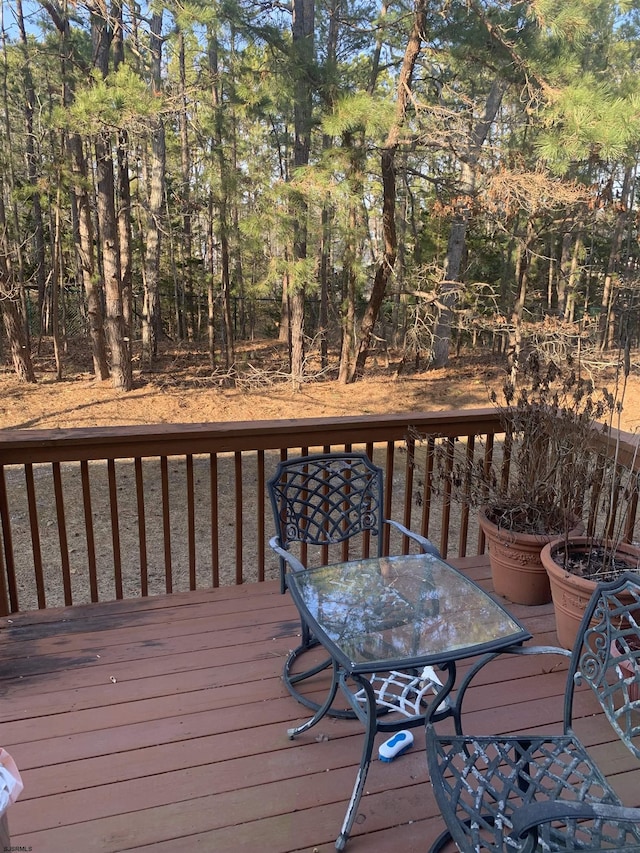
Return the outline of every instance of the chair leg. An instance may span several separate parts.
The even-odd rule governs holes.
[[[434,842],[429,849],[429,853],[440,853],[449,844],[453,841],[450,831],[446,828],[437,838]]]

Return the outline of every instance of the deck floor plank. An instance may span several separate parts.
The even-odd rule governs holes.
[[[285,655],[296,643],[300,625],[293,603],[271,582],[133,601],[115,602],[24,614],[0,621],[0,743],[16,758],[26,789],[8,814],[12,844],[43,853],[62,851],[214,851],[218,853],[310,853],[331,853],[346,806],[362,749],[362,728],[357,721],[325,718],[314,730],[290,742],[285,729],[306,718],[306,711],[285,692],[280,676]],[[416,729],[416,746],[400,760],[387,765],[373,761],[348,851],[392,853],[399,849],[426,849],[443,828],[428,781],[422,731]],[[534,730],[559,731],[567,660],[558,657],[500,657],[481,672],[465,698],[464,728],[476,732]],[[595,710],[590,695],[578,695],[580,732],[630,806],[629,791],[640,791],[640,769]],[[552,605],[530,608],[513,605],[509,609],[526,623],[538,644],[555,644]],[[484,557],[460,561],[470,576],[490,589],[489,571]]]

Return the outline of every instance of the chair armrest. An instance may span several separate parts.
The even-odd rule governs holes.
[[[292,554],[285,549],[280,545],[278,536],[274,536],[269,541],[269,545],[273,551],[277,554],[280,560],[281,580],[281,592],[284,593],[286,586],[286,565],[293,571],[296,572],[305,570],[305,566]]]
[[[512,645],[497,652],[489,652],[482,656],[471,666],[458,686],[456,696],[456,702],[459,708],[462,708],[463,700],[467,690],[479,672],[490,662],[496,658],[506,654],[512,654],[524,656],[542,654],[552,654],[570,658],[571,652],[561,647],[537,645],[531,646]]]
[[[632,808],[623,806],[601,803],[590,803],[558,800],[552,801],[530,803],[517,808],[512,815],[512,830],[511,837],[516,840],[520,839],[540,825],[548,822],[575,819],[600,819],[615,822],[640,824],[640,808]]]
[[[428,553],[438,557],[441,557],[439,550],[426,538],[410,530],[400,523],[396,521],[388,519],[384,519],[384,523],[391,525],[403,534],[419,544],[423,553]]]

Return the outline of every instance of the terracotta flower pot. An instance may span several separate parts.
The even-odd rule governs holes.
[[[551,601],[551,593],[548,575],[540,559],[540,553],[543,546],[551,540],[551,536],[516,533],[499,527],[488,519],[485,509],[481,508],[478,517],[479,523],[487,539],[494,590],[498,594],[515,603],[527,605],[539,605]]]
[[[564,569],[555,557],[564,550],[565,542],[564,538],[556,538],[542,548],[541,559],[549,578],[555,614],[556,628],[559,644],[564,648],[573,649],[579,627],[587,605],[597,585],[597,581],[576,575]],[[618,557],[628,564],[628,570],[637,572],[640,565],[640,549],[626,543],[619,543],[616,549]],[[570,537],[571,549],[582,550],[586,553],[593,544],[589,537]]]

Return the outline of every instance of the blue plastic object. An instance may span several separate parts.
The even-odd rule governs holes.
[[[403,730],[396,733],[390,738],[380,745],[379,750],[379,759],[384,762],[390,762],[410,748],[413,744],[414,740],[412,732],[408,730]]]

